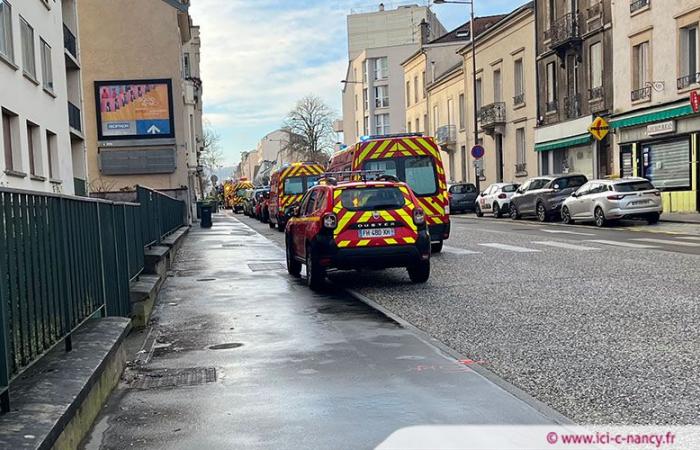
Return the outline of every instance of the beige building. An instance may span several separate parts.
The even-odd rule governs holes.
[[[622,176],[640,176],[648,178],[662,193],[665,212],[694,212],[700,210],[700,182],[698,168],[698,155],[700,143],[700,115],[694,111],[690,101],[691,94],[700,90],[700,3],[696,0],[637,0],[613,2],[612,9],[614,27],[613,34],[613,47],[614,112],[611,123],[614,133],[615,172]]]
[[[199,155],[203,148],[204,141],[203,122],[203,85],[200,72],[200,59],[201,47],[200,28],[196,26],[191,26],[191,39],[183,47],[184,106],[184,119],[186,123],[188,185],[190,192],[198,199],[203,197],[203,169],[199,163]]]
[[[255,182],[256,185],[267,185],[269,182],[269,175],[275,170],[283,165],[303,160],[304,156],[292,150],[294,137],[299,138],[299,136],[289,131],[289,129],[283,128],[269,133],[260,140],[255,150],[242,153],[240,162],[236,172],[236,177],[244,177]]]
[[[481,161],[481,187],[496,182],[522,182],[528,177],[538,175],[538,162],[534,147],[534,131],[537,121],[537,99],[535,59],[535,20],[533,3],[528,3],[509,14],[476,38],[476,93],[474,89],[471,46],[466,46],[459,51],[464,56],[465,90],[469,99],[476,98],[478,108],[479,142],[485,149],[485,155]],[[468,151],[464,160],[461,150],[455,157],[455,165],[469,167],[467,180],[475,182],[474,160]],[[467,149],[475,146],[473,129],[474,109],[471,103],[466,107]]]
[[[133,189],[138,184],[169,192],[182,199],[192,200],[190,189],[191,175],[188,167],[192,162],[188,155],[196,154],[196,121],[193,127],[189,122],[186,90],[191,87],[189,102],[194,101],[194,82],[186,82],[184,78],[184,46],[192,39],[192,27],[188,9],[189,0],[113,0],[109,1],[79,1],[78,6],[82,47],[81,58],[84,90],[91,94],[86,96],[84,109],[88,167],[91,193],[96,194]],[[130,11],[115,21],[114,11]]]

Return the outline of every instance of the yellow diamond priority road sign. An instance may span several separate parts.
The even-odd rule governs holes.
[[[609,131],[609,125],[606,120],[601,117],[597,117],[589,127],[589,131],[593,137],[600,141],[601,141],[608,135]]]

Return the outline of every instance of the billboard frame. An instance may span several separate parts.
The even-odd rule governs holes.
[[[144,140],[171,139],[175,138],[174,104],[173,99],[172,79],[166,79],[118,80],[98,81],[94,81],[95,106],[97,123],[97,131],[98,141],[111,141]],[[141,134],[114,136],[103,136],[103,127],[101,105],[100,89],[107,86],[121,86],[130,84],[165,84],[168,92],[168,105],[170,133],[153,135]]]

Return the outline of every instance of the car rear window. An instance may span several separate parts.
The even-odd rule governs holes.
[[[395,187],[381,187],[377,188],[368,188],[344,189],[341,195],[341,203],[344,208],[351,211],[364,211],[387,210],[399,209],[405,205],[405,199],[401,191]]]
[[[454,194],[459,194],[474,193],[476,192],[476,188],[475,186],[471,184],[466,184],[468,185],[457,185],[453,186],[450,188],[450,192]]]
[[[651,182],[647,181],[637,181],[625,183],[615,184],[615,190],[618,192],[635,192],[646,191],[655,189]]]
[[[558,183],[560,189],[577,188],[584,185],[588,182],[587,178],[584,176],[574,176],[570,177],[560,178],[555,180],[551,183],[551,187]]]
[[[519,185],[514,184],[512,185],[506,185],[502,187],[502,192],[507,193],[515,192],[518,189]]]

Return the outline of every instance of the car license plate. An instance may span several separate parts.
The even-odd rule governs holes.
[[[630,202],[629,206],[637,206],[646,205],[650,203],[650,201],[646,200],[641,200],[643,201],[638,201]]]
[[[395,234],[395,229],[391,228],[377,228],[375,229],[365,229],[359,230],[359,236],[361,239],[372,238],[380,238],[393,237]]]

